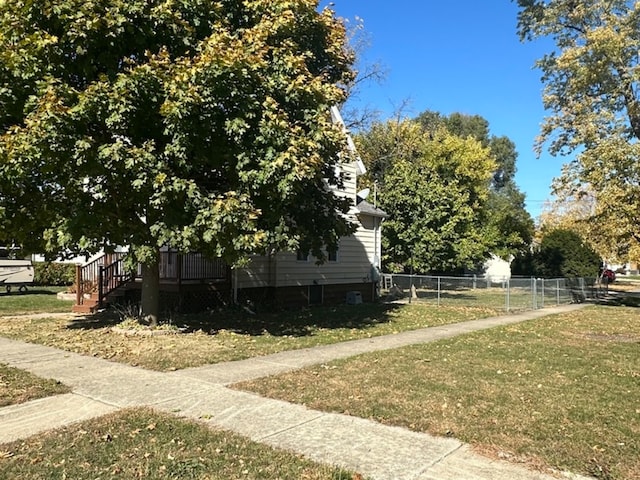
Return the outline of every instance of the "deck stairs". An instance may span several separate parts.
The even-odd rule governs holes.
[[[109,301],[125,294],[125,286],[134,279],[134,275],[125,271],[123,253],[104,253],[86,264],[78,266],[76,270],[76,302],[72,310],[76,313],[91,314],[104,307]]]

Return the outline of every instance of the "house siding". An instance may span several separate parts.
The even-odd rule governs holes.
[[[359,291],[364,301],[373,301],[372,267],[380,256],[376,246],[376,230],[379,226],[380,219],[358,213],[358,209],[354,206],[349,213],[349,219],[357,225],[357,230],[353,235],[342,238],[339,244],[336,261],[328,261],[318,266],[314,257],[310,254],[307,261],[298,261],[296,252],[280,252],[270,257],[262,256],[254,256],[246,268],[238,269],[235,273],[237,296],[249,299],[270,298],[282,305],[305,305],[316,303],[319,294],[323,303],[329,304],[344,303],[348,291]],[[355,205],[357,168],[355,163],[340,165],[345,176],[343,189],[334,189],[335,194],[348,196]]]
[[[256,288],[274,286],[274,269],[276,268],[275,261],[273,257],[255,255],[250,258],[249,263],[246,267],[236,269],[233,273],[238,288]]]

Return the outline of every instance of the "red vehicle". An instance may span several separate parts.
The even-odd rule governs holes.
[[[613,283],[616,279],[616,274],[613,270],[609,269],[605,269],[602,273],[601,277],[603,282],[606,283]]]

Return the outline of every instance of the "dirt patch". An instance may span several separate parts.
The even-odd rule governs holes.
[[[611,342],[626,343],[640,343],[640,335],[624,334],[607,334],[587,332],[579,336],[588,340],[597,341]]]

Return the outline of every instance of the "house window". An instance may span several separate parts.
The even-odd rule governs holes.
[[[298,250],[297,253],[297,261],[303,262],[307,262],[309,257],[309,253],[301,250]]]
[[[327,252],[327,258],[328,262],[337,262],[338,260],[338,248],[336,247],[335,249],[329,250]]]

